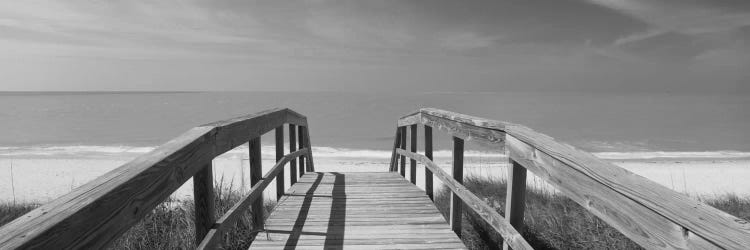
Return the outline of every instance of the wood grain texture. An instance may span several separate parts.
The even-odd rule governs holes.
[[[283,158],[284,154],[284,126],[280,126],[275,129],[275,159],[277,163]],[[279,171],[278,178],[274,179],[276,180],[277,199],[281,197],[284,193],[285,187],[285,177],[283,168]]]
[[[309,125],[304,127],[305,135],[305,145],[308,145],[309,150],[310,148],[310,152],[311,153],[307,154],[308,164],[308,171],[311,172],[315,172],[315,169],[313,153],[313,149],[310,139],[310,132]]]
[[[300,149],[284,156],[267,172],[259,182],[253,185],[247,196],[246,196],[236,203],[220,218],[212,226],[205,238],[199,244],[198,249],[213,249],[217,247],[221,239],[222,234],[235,225],[235,223],[240,217],[257,199],[261,199],[263,192],[268,185],[270,185],[271,181],[276,178],[283,169],[286,163],[291,161],[302,155],[309,154],[309,149]]]
[[[507,182],[506,197],[505,217],[511,225],[518,231],[523,231],[523,223],[525,206],[526,182],[527,170],[521,165],[516,162],[511,160],[511,164],[508,168],[509,181]],[[508,249],[508,244],[503,244],[503,249]]]
[[[216,156],[225,152],[286,122],[306,124],[306,118],[288,109],[274,109],[209,124],[194,128],[153,150],[50,202],[22,216],[0,228],[0,248],[102,248],[141,219]]]
[[[254,186],[259,183],[262,179],[262,174],[261,143],[261,137],[256,137],[258,138],[251,139],[248,144],[249,154],[250,178],[251,186]],[[254,230],[263,229],[264,215],[263,196],[262,192],[256,200],[252,204],[251,210],[252,212],[252,222]]]
[[[289,136],[289,146],[290,152],[293,152],[297,150],[296,139],[297,141],[296,134],[296,125],[292,124],[288,124]],[[289,165],[290,163],[290,185],[296,184],[297,180],[297,159],[295,158],[291,160],[290,159]]]
[[[452,162],[452,176],[454,181],[460,184],[463,184],[463,174],[464,152],[464,141],[457,137],[453,137]],[[463,213],[462,211],[463,203],[458,195],[453,191],[450,200],[450,214],[449,216],[451,228],[457,235],[461,236],[462,228],[462,221]],[[416,159],[409,157],[413,160]]]
[[[399,127],[400,132],[401,136],[401,140],[399,144],[400,148],[405,150],[407,141],[406,139],[407,137],[407,132],[406,127]],[[400,159],[400,163],[399,172],[402,177],[405,177],[405,164],[406,160],[405,156],[401,156]]]
[[[438,177],[442,182],[446,186],[462,200],[465,206],[474,211],[481,218],[491,226],[494,230],[500,234],[504,241],[514,249],[533,249],[523,238],[497,211],[475,195],[464,186],[456,181],[448,174],[433,162],[425,156],[409,152],[398,148],[397,153],[417,160],[423,164],[432,171],[434,175]]]
[[[292,110],[287,108],[285,108],[286,113],[287,117],[286,122],[287,123],[300,126],[308,126],[307,118],[303,115]]]
[[[503,142],[505,137],[503,130],[498,128],[504,128],[505,123],[495,122],[490,122],[490,120],[454,113],[442,114],[431,109],[423,109],[414,115],[403,118],[398,122],[399,126],[407,126],[419,123],[442,130],[448,134],[462,139],[466,141],[475,142],[483,145],[497,148],[504,146]],[[481,124],[490,124],[490,127],[482,127]]]
[[[524,142],[509,133],[508,142],[510,157],[555,187],[568,197],[575,201],[643,247],[651,249],[688,249],[699,242],[707,241],[726,249],[742,249],[743,242],[750,240],[747,229],[741,229],[747,226],[741,219],[727,220],[725,213],[647,180],[628,171],[592,157],[583,159],[575,159],[582,154],[570,146],[557,145],[551,141],[546,141],[544,145],[558,146],[555,150],[542,150]],[[681,215],[683,219],[696,223],[703,227],[717,228],[723,231],[707,233],[702,235],[695,233],[690,237],[685,237],[683,230],[684,225],[672,219],[678,216],[670,217],[670,215]],[[713,241],[705,237],[705,234],[719,240]],[[663,211],[668,208],[678,211]],[[727,224],[715,225],[720,221]],[[547,137],[542,140],[552,140]]]
[[[396,169],[397,158],[396,149],[400,147],[399,145],[400,143],[400,129],[398,128],[397,127],[396,132],[394,138],[393,149],[390,164],[389,171],[392,172],[398,171]]]
[[[214,188],[213,177],[212,164],[208,163],[193,176],[193,185],[195,216],[195,232],[196,242],[200,242],[205,236],[215,222]]]
[[[215,138],[213,129],[209,127],[199,127],[190,130],[151,152],[147,153],[124,165],[22,216],[0,228],[0,249],[33,248],[47,249],[54,248],[102,248],[119,235],[127,230],[184,183],[213,158],[215,154],[212,147],[204,146],[213,144]]]
[[[568,145],[556,141],[552,138],[523,126],[465,115],[437,109],[422,109],[399,120],[399,125],[409,125],[415,123],[418,116],[423,125],[436,125],[450,134],[458,137],[486,137],[481,141],[493,144],[500,144],[497,133],[507,133],[508,139],[513,138],[515,142],[505,144],[516,146],[511,155],[515,155],[520,163],[539,176],[548,176],[548,182],[554,186],[568,185],[566,195],[571,196],[582,205],[638,243],[647,248],[671,248],[684,249],[711,245],[727,249],[741,249],[750,244],[750,223],[725,213],[708,205],[681,194]],[[573,176],[578,180],[592,185],[587,186],[570,184]],[[591,191],[581,188],[587,188],[607,193],[589,197]],[[647,213],[649,219],[637,218],[639,213]],[[497,131],[494,135],[487,137],[488,131]],[[553,173],[561,176],[549,175]]]
[[[259,234],[252,243],[250,249],[412,249],[466,249],[460,239],[450,230],[449,226],[431,201],[415,186],[394,172],[346,173],[331,172],[333,173],[306,173],[288,192],[280,201],[267,220],[268,235]]]
[[[216,150],[220,152],[225,152],[246,143],[251,139],[262,135],[286,123],[303,123],[306,125],[306,118],[294,115],[290,115],[291,110],[287,109],[272,109],[254,114],[211,123],[202,126],[213,127],[217,130],[216,139]]]
[[[305,128],[302,126],[298,126],[298,138],[297,142],[298,142],[300,148],[304,148],[307,146],[305,138]],[[303,176],[306,170],[306,165],[305,156],[300,156],[299,159],[299,171],[298,176]]]
[[[425,147],[424,145],[425,155],[428,159],[433,160],[433,154],[432,127],[425,125],[424,128],[424,139]],[[432,200],[434,200],[433,193],[433,175],[431,171],[427,168],[425,168],[425,191],[428,197]],[[395,154],[395,148],[394,151]]]
[[[417,124],[412,124],[414,125],[410,125],[410,146],[411,152],[417,152],[417,141],[418,135],[417,130],[418,132]],[[411,183],[416,185],[416,171],[417,173],[416,168],[417,163],[416,160],[412,159],[410,161],[410,179]]]

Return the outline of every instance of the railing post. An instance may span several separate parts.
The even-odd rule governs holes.
[[[302,149],[306,147],[305,138],[304,140],[305,128],[304,126],[298,126],[298,140],[299,148]],[[305,157],[306,156],[302,155],[299,158],[299,176],[301,177],[304,175],[305,171]]]
[[[283,158],[284,154],[284,132],[283,125],[275,128],[275,154],[276,162],[278,162]],[[283,167],[276,178],[276,183],[277,199],[284,195],[285,191],[284,187],[285,177],[285,172]]]
[[[193,176],[195,215],[195,230],[196,244],[200,244],[200,243],[206,235],[215,222],[214,189],[213,182],[212,165],[211,161]]]
[[[307,171],[310,172],[315,172],[313,156],[311,143],[310,140],[309,126],[305,126],[304,128],[305,134],[304,132],[305,138],[305,145],[307,145],[309,152],[306,158],[308,162],[307,165]]]
[[[425,125],[424,128],[424,140],[425,146],[424,144],[425,155],[428,159],[433,160],[432,135],[432,127]],[[428,197],[432,200],[434,200],[433,193],[433,175],[431,171],[425,166],[425,191]]]
[[[394,142],[392,155],[390,163],[389,172],[393,172],[397,171],[397,160],[399,155],[396,153],[396,149],[399,148],[400,138],[400,130],[397,126],[396,133],[394,138]]]
[[[399,127],[401,138],[400,145],[399,145],[401,149],[406,150],[406,126],[401,126],[403,127]],[[406,158],[403,154],[400,157],[400,168],[399,172],[402,177],[405,177],[405,162]]]
[[[410,125],[410,146],[411,152],[416,153],[417,149],[417,124],[412,124],[414,125]],[[410,163],[410,177],[411,183],[416,185],[416,160],[411,158]]]
[[[508,168],[508,175],[509,179],[507,183],[505,218],[518,232],[522,232],[525,206],[525,199],[526,183],[527,169],[512,159]],[[508,245],[504,243],[503,245],[503,249],[509,249]]]
[[[249,141],[249,153],[250,177],[251,185],[255,186],[254,185],[261,181],[262,177],[261,152],[261,140],[260,136],[255,138],[254,138]],[[255,230],[264,228],[263,223],[264,216],[263,199],[264,199],[262,193],[253,203],[251,209],[253,214],[252,219],[253,224]]]
[[[297,150],[296,139],[296,125],[292,124],[288,124],[289,134],[289,145],[290,153],[295,151]],[[296,184],[297,180],[297,164],[296,158],[291,160],[290,161],[290,185]]]
[[[464,147],[464,143],[463,139],[457,137],[453,137],[453,156],[452,175],[455,180],[459,183],[463,184],[463,169]],[[459,196],[452,192],[451,198],[450,215],[450,219],[451,229],[461,238],[462,202]]]

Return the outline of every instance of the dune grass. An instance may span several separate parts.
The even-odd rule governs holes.
[[[143,219],[111,244],[108,249],[195,249],[194,206],[193,200],[178,200],[170,198],[156,207]],[[231,232],[226,233],[222,242],[224,249],[247,249],[252,241],[251,234],[252,229],[251,212],[248,212],[240,218]],[[240,191],[233,189],[231,184],[227,187],[222,186],[223,180],[216,183],[215,198],[215,210],[220,217],[243,197]],[[6,204],[0,204],[0,226],[5,224],[39,206],[39,204],[24,204],[20,205]],[[265,201],[266,215],[275,206],[275,202]]]
[[[526,207],[524,219],[525,226],[521,233],[531,246],[537,249],[642,249],[641,247],[567,197],[549,192],[534,190],[527,190],[526,197]],[[500,237],[481,218],[464,208],[462,238],[465,244],[471,249],[502,249]],[[469,177],[464,180],[464,185],[478,196],[483,199],[504,216],[506,187],[505,180],[492,180]],[[703,200],[704,202],[728,213],[746,220],[750,220],[750,197],[743,198],[732,194]],[[441,189],[436,195],[435,199],[439,210],[448,218],[449,210],[450,194],[447,189]]]
[[[536,249],[641,249],[639,246],[568,198],[548,192],[527,190],[525,217],[525,228],[521,232],[525,239]],[[158,206],[140,222],[134,226],[111,245],[110,249],[191,249],[195,247],[194,230],[194,212],[192,200],[170,200]],[[469,249],[501,249],[499,236],[483,221],[464,208],[463,240]],[[464,182],[465,186],[493,207],[502,215],[504,211],[506,186],[503,180],[491,180],[468,177]],[[736,195],[728,194],[720,197],[702,200],[715,207],[743,219],[750,220],[750,197],[743,198]],[[247,249],[250,244],[252,227],[249,214],[245,214],[239,221],[233,231],[225,235],[223,242],[226,249]],[[222,187],[217,183],[215,206],[218,214],[223,214],[241,198],[241,194],[230,186]],[[37,204],[0,204],[0,226],[16,218],[37,207]],[[435,196],[437,207],[447,219],[448,214],[449,192],[442,188]],[[267,201],[266,212],[270,211],[274,204]]]

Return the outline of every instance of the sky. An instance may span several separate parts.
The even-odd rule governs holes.
[[[66,0],[0,0],[0,91],[237,91],[412,91],[429,92],[452,91],[617,91],[750,93],[750,0],[379,0],[357,1],[318,0],[297,1],[205,0]]]

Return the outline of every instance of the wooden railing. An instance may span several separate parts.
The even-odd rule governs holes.
[[[554,187],[560,192],[606,222],[632,240],[647,249],[747,249],[750,245],[750,223],[721,211],[598,158],[591,154],[580,150],[523,126],[465,115],[437,109],[422,109],[398,120],[390,171],[398,171],[405,177],[405,156],[410,158],[411,183],[416,181],[416,160],[425,165],[425,189],[428,196],[433,196],[432,175],[437,175],[451,191],[450,223],[454,231],[460,235],[461,209],[463,202],[497,231],[504,240],[504,246],[516,249],[531,249],[518,233],[523,225],[526,182],[526,170],[530,171]],[[510,161],[506,199],[505,218],[461,185],[463,177],[463,141],[474,141],[483,144],[499,145],[507,148]],[[453,162],[452,177],[440,169],[432,160],[432,127],[442,130],[453,136]],[[425,148],[424,156],[416,153],[417,124],[424,124]],[[406,150],[407,126],[411,142],[410,151]]]
[[[32,248],[45,249],[102,249],[129,229],[192,177],[194,185],[196,240],[199,248],[215,248],[224,232],[235,225],[238,218],[249,208],[253,211],[253,225],[255,229],[263,229],[263,191],[273,179],[277,179],[277,196],[283,195],[284,165],[290,162],[291,184],[306,171],[314,171],[314,166],[306,117],[288,109],[275,109],[195,127],[180,136],[120,167],[32,211],[0,228],[0,249]],[[214,158],[248,141],[252,189],[249,194],[236,204],[219,219],[215,220],[212,163]],[[277,164],[262,178],[260,136],[275,129]],[[289,124],[290,154],[284,155],[283,124]],[[299,173],[296,168],[296,158],[299,158]]]

